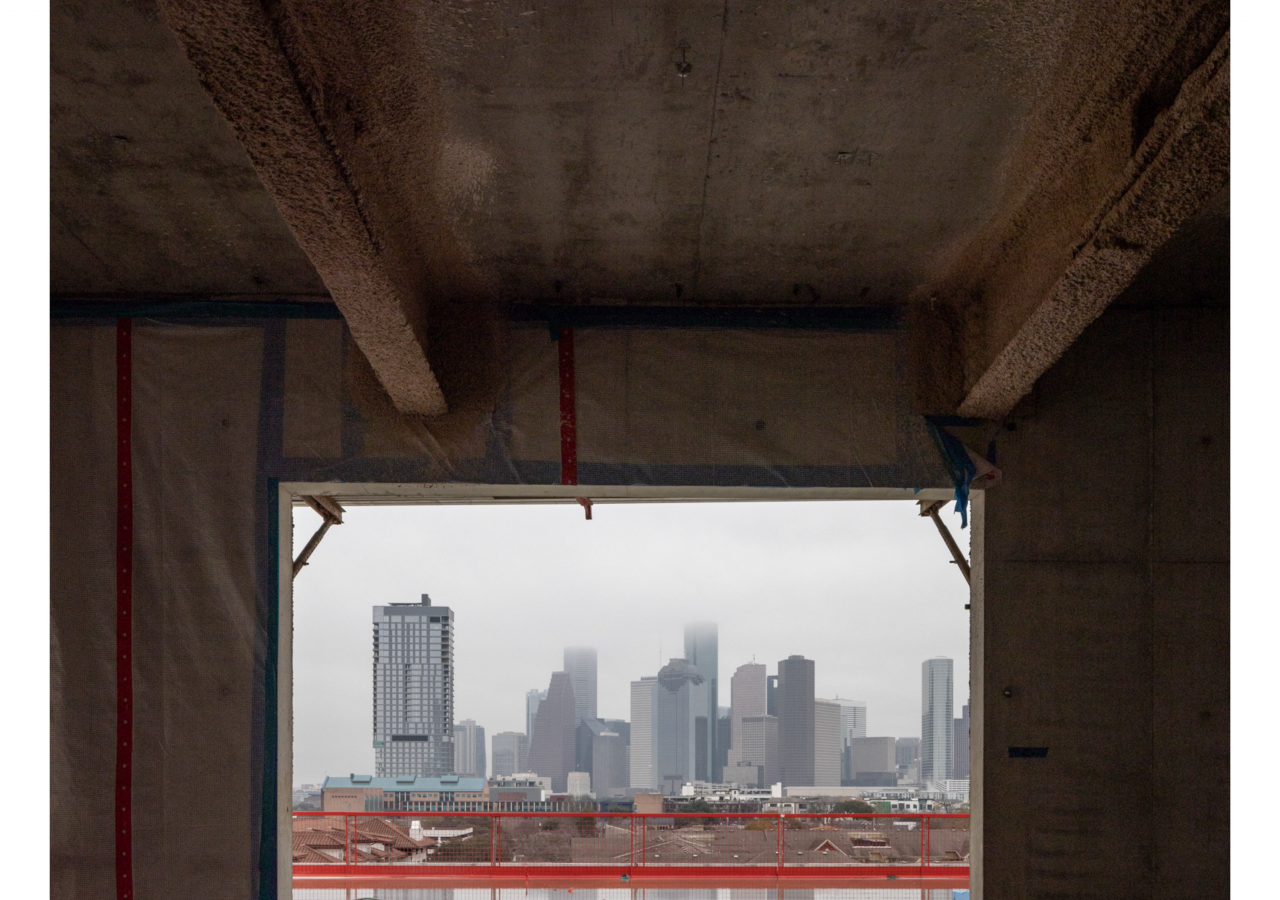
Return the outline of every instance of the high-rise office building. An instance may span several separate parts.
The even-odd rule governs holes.
[[[564,649],[564,669],[568,674],[573,687],[575,703],[575,714],[578,719],[593,719],[597,717],[597,652],[595,648],[585,647],[573,647]]]
[[[850,764],[849,749],[851,740],[866,737],[866,701],[841,699],[836,698],[841,708],[842,757],[841,768],[842,783],[852,784],[852,778],[855,771]]]
[[[649,676],[630,683],[630,708],[631,730],[629,760],[629,786],[638,792],[651,792],[659,786],[659,780],[655,774],[653,750],[654,744],[654,713],[657,676]]]
[[[766,665],[752,662],[739,666],[730,680],[730,732],[729,751],[727,759],[729,765],[735,765],[742,760],[741,752],[742,744],[741,728],[743,718],[750,716],[760,716],[768,714],[767,696]]]
[[[534,689],[525,693],[524,698],[524,733],[529,736],[529,740],[533,741],[533,726],[538,723],[538,704],[547,699],[547,692]]]
[[[961,717],[954,720],[954,734],[953,739],[954,751],[954,759],[952,774],[952,779],[965,779],[970,777],[969,750],[970,727],[969,714],[969,704],[963,704]]]
[[[814,786],[837,786],[841,784],[841,774],[844,743],[841,728],[841,708],[839,703],[832,700],[814,699]]]
[[[854,737],[867,737],[867,706],[865,701],[859,700],[851,700],[836,698],[841,708],[841,727],[843,738],[846,743]]]
[[[528,771],[528,751],[529,745],[527,735],[517,732],[502,732],[492,736],[492,774],[494,778],[510,776]]]
[[[759,767],[759,780],[757,786],[768,787],[779,782],[779,739],[778,719],[773,716],[746,716],[742,719],[740,757],[738,765],[749,765]]]
[[[697,721],[706,707],[707,681],[698,668],[684,659],[674,658],[658,672],[653,719],[655,775],[664,792],[668,794],[679,793],[682,784],[696,780],[698,769]]]
[[[373,744],[375,751],[375,773],[378,777],[413,776],[435,777],[454,773],[453,719],[454,677],[452,646],[453,613],[449,607],[432,606],[428,594],[423,594],[420,604],[400,603],[373,607]]]
[[[808,786],[814,784],[814,740],[815,662],[800,655],[793,655],[778,663],[777,709],[779,750],[781,777],[784,786]]]
[[[719,754],[716,725],[718,717],[718,626],[713,622],[703,622],[687,623],[684,630],[685,659],[697,668],[705,681],[703,708],[698,711],[697,715],[705,718],[703,746],[701,750],[698,769],[708,781],[714,778],[715,762]]]
[[[487,767],[485,736],[484,728],[476,724],[474,720],[468,719],[460,722],[454,726],[454,773],[463,776],[486,777]]]
[[[954,758],[953,685],[953,660],[944,656],[924,661],[922,665],[922,726],[920,764],[920,781],[926,784],[932,781],[944,781],[951,778]]]
[[[727,753],[730,746],[731,734],[731,723],[730,712],[727,707],[720,707],[717,721],[715,770],[711,779],[718,784],[723,782],[721,774],[727,763]]]
[[[546,699],[540,702],[529,753],[529,767],[535,774],[551,778],[553,791],[563,793],[567,788],[567,775],[574,770],[576,741],[576,719],[574,693],[569,676],[566,672],[554,672],[551,677]]]
[[[777,690],[778,684],[778,676],[774,675],[766,677],[766,714],[774,717],[778,716]]]
[[[622,736],[612,730],[593,735],[593,745],[591,779],[594,792],[599,800],[622,796],[628,784],[627,759],[626,745]]]

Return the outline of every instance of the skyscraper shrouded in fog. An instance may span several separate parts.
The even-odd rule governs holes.
[[[630,683],[630,716],[631,722],[629,764],[629,786],[637,792],[650,792],[660,787],[660,779],[656,773],[654,751],[654,717],[657,682],[656,676],[647,676]]]
[[[814,767],[815,753],[814,742],[815,662],[800,655],[793,655],[778,664],[777,706],[778,710],[778,734],[781,777],[784,786],[808,786],[814,784]]]
[[[528,753],[529,745],[527,735],[517,732],[502,732],[492,736],[492,773],[494,777],[509,776],[528,771]]]
[[[537,710],[542,700],[546,698],[547,692],[543,690],[539,690],[535,688],[530,690],[526,693],[526,734],[531,741],[532,739],[536,721]]]
[[[484,727],[476,725],[475,720],[465,719],[454,726],[454,774],[484,778],[487,773],[487,765]]]
[[[565,672],[554,672],[551,677],[546,699],[538,707],[534,734],[530,744],[529,767],[535,774],[552,779],[552,791],[563,793],[567,788],[567,774],[574,769],[576,742],[576,723],[575,700],[569,675]]]
[[[951,779],[954,758],[953,685],[953,660],[944,656],[924,661],[922,665],[922,726],[920,762],[922,783]]]
[[[714,778],[715,764],[718,754],[717,728],[718,712],[718,627],[716,623],[704,621],[686,624],[684,631],[685,660],[696,667],[705,680],[704,700],[696,715],[705,719],[702,728],[702,750],[698,770],[707,781]]]
[[[573,687],[575,703],[575,715],[577,719],[593,719],[597,717],[597,652],[595,648],[587,647],[572,647],[564,649],[564,671],[568,673]]]
[[[375,752],[375,773],[379,778],[407,775],[434,777],[454,772],[454,738],[453,715],[454,681],[452,634],[453,614],[449,607],[432,606],[428,595],[423,593],[420,604],[402,603],[373,607],[373,745]]]
[[[765,665],[752,662],[738,667],[730,680],[730,741],[727,759],[729,765],[735,765],[743,760],[742,752],[742,720],[750,716],[762,716],[767,714],[767,669]]]

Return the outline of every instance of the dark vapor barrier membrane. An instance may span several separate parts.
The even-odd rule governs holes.
[[[132,861],[135,897],[182,896],[195,884],[204,898],[275,896],[274,693],[277,642],[273,505],[278,481],[560,483],[562,444],[558,347],[543,324],[516,325],[507,333],[504,381],[492,410],[444,428],[397,414],[340,319],[283,317],[195,320],[137,318],[132,327],[133,612]],[[588,485],[946,488],[952,486],[922,419],[909,411],[905,338],[901,331],[579,328],[574,334],[577,482]],[[116,696],[117,328],[114,319],[56,319],[51,330],[51,553],[74,564],[54,565],[51,600],[51,782],[53,895],[63,898],[115,897],[114,766],[118,747]]]

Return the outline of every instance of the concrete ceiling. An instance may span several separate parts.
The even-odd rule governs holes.
[[[300,248],[227,123],[202,88],[181,47],[150,1],[65,2],[51,6],[51,281],[54,294],[116,295],[121,294],[305,295],[326,294],[325,286]]]
[[[994,416],[1006,411],[1183,223],[1227,182],[1230,10],[1219,0],[979,0],[962,6],[941,0],[780,3],[485,0],[299,2],[63,0],[53,7],[53,281],[55,294],[331,295],[400,410],[433,416],[473,373],[487,333],[480,310],[501,302],[847,306],[924,304],[912,327],[929,351],[921,408]]]

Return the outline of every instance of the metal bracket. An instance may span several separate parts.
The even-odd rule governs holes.
[[[920,500],[919,502],[921,518],[927,516],[932,519],[953,557],[952,562],[958,566],[967,584],[971,583],[970,572],[970,566],[948,529],[939,516],[938,510],[945,505],[946,501],[930,501]]]
[[[293,562],[292,574],[295,579],[304,566],[308,564],[308,560],[321,541],[328,529],[333,525],[342,524],[344,510],[331,496],[318,495],[314,496],[302,496],[301,499],[305,502],[323,518],[323,523],[307,543],[299,555]]]

